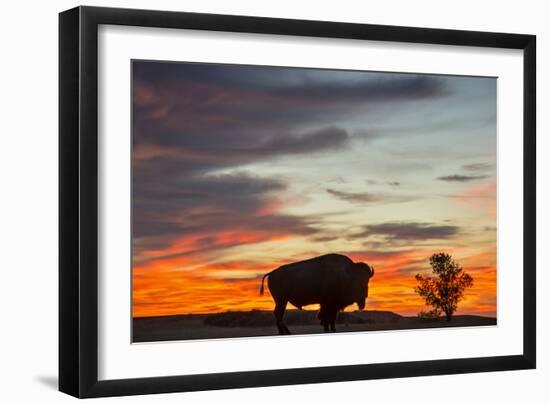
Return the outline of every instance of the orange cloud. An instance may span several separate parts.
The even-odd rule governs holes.
[[[281,262],[273,265],[250,262],[227,262],[219,264],[202,264],[195,260],[188,257],[155,260],[134,268],[133,275],[133,316],[138,317],[197,313],[195,314],[258,309],[273,310],[273,302],[268,292],[263,296],[259,295],[260,277],[283,263]],[[385,257],[366,254],[362,256],[358,254],[353,255],[352,259],[368,262],[375,265],[376,273],[370,284],[367,309],[376,310],[388,310],[404,315],[415,315],[425,308],[422,299],[413,291],[416,284],[414,274],[423,270],[428,271],[429,267],[427,258],[431,253],[423,250],[405,250],[388,253]],[[462,258],[463,263],[478,262],[478,266],[464,264],[464,270],[474,277],[474,287],[467,291],[465,300],[459,304],[458,315],[467,313],[496,316],[496,268],[494,264],[494,253],[479,252]],[[346,310],[356,310],[355,306],[351,306]]]

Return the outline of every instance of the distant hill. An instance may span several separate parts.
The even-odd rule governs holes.
[[[204,324],[213,326],[224,327],[255,327],[272,326],[274,322],[272,311],[251,310],[253,311],[231,311],[220,313],[204,315]],[[390,311],[355,311],[353,312],[343,312],[338,314],[337,321],[338,324],[353,324],[382,323],[395,322],[403,317]],[[317,315],[317,311],[297,310],[287,310],[284,317],[286,325],[309,325],[320,324]]]

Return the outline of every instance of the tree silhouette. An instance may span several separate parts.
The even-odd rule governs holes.
[[[415,292],[424,298],[426,304],[433,307],[432,311],[423,314],[429,317],[438,316],[441,312],[445,313],[447,321],[450,321],[454,312],[456,311],[458,303],[463,298],[465,289],[473,286],[473,279],[469,274],[465,273],[460,265],[452,259],[451,255],[444,253],[435,253],[430,258],[430,264],[433,276],[426,276],[418,273],[415,277],[419,284],[415,288]]]

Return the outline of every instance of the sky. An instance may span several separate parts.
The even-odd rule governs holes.
[[[132,165],[132,300],[134,317],[262,309],[271,310],[274,305],[269,293],[259,296],[260,277],[278,266],[328,253],[339,253],[374,266],[376,274],[370,281],[366,310],[390,310],[403,315],[415,315],[426,308],[414,291],[416,273],[429,273],[428,257],[437,252],[449,252],[474,279],[474,288],[468,289],[457,313],[496,316],[496,78],[491,78],[236,65],[132,61],[133,142]]]

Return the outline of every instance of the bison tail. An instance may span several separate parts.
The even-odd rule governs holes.
[[[260,296],[263,296],[264,292],[264,282],[265,278],[271,273],[269,273],[265,274],[262,278],[262,279],[260,291]]]

